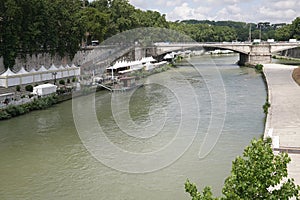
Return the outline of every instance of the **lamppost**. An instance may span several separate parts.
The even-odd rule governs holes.
[[[54,85],[56,85],[56,78],[57,72],[52,72],[52,74],[54,77]]]

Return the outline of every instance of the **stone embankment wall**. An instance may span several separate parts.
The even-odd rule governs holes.
[[[295,58],[300,58],[300,47],[298,48],[286,50],[281,52],[281,56],[285,56]]]
[[[44,53],[29,55],[27,55],[26,58],[18,57],[16,59],[15,64],[12,70],[15,71],[19,71],[21,67],[23,67],[28,71],[29,71],[33,68],[37,69],[44,65],[45,68],[49,68],[53,63],[56,66],[64,65],[63,66],[75,64],[77,66],[81,64],[85,59],[90,52],[92,50],[81,50],[83,51],[79,51],[74,57],[72,61],[68,56],[62,57],[58,55],[50,56],[52,55],[48,53]],[[5,71],[5,70],[2,57],[0,57],[0,74]]]
[[[25,68],[25,70],[29,71],[33,68],[38,69],[42,66],[49,68],[53,64],[56,66],[64,65],[63,66],[75,64],[77,66],[82,66],[82,72],[87,71],[91,71],[95,69],[93,68],[102,69],[99,71],[103,71],[102,67],[103,68],[107,67],[110,63],[119,59],[124,60],[124,59],[129,60],[140,59],[145,56],[145,52],[142,50],[138,51],[138,55],[135,55],[135,51],[128,51],[125,47],[123,52],[121,47],[117,46],[108,46],[106,47],[99,47],[91,48],[79,51],[77,53],[72,60],[68,56],[62,57],[58,55],[51,56],[51,54],[43,53],[31,55],[27,55],[26,58],[18,57],[15,62],[15,65],[12,70],[16,72],[20,70],[21,66]],[[0,74],[5,71],[2,57],[0,57]]]

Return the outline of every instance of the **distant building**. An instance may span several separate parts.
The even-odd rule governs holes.
[[[260,22],[258,23],[256,28],[266,29],[270,27],[270,25],[271,27],[270,22]]]
[[[288,24],[285,23],[279,23],[275,24],[270,25],[275,29],[281,28],[286,25]]]

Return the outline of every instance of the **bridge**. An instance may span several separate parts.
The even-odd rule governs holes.
[[[250,64],[260,64],[271,63],[272,55],[278,52],[289,49],[300,47],[300,43],[298,42],[291,43],[291,42],[263,43],[239,42],[234,43],[226,42],[221,43],[155,43],[156,50],[155,55],[159,55],[174,51],[183,50],[200,47],[204,48],[208,48],[221,49],[231,50],[240,54],[239,62],[241,65]]]
[[[259,64],[271,63],[272,55],[278,52],[289,49],[300,47],[300,43],[298,42],[292,43],[288,42],[270,43],[262,43],[256,44],[248,42],[230,43],[232,42],[214,43],[195,43],[156,43],[152,45],[144,47],[134,44],[113,45],[107,46],[98,46],[88,53],[81,62],[77,63],[81,66],[83,74],[103,74],[107,66],[119,59],[127,59],[131,60],[140,59],[146,56],[153,56],[158,57],[167,53],[175,51],[183,51],[189,49],[201,48],[208,49],[220,49],[231,50],[240,54],[239,63],[241,65],[250,64],[254,65]]]

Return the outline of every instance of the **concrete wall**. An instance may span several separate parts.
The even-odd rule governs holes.
[[[286,56],[296,58],[300,58],[300,48],[294,48],[296,49],[291,49],[283,51],[281,53],[282,56]]]

